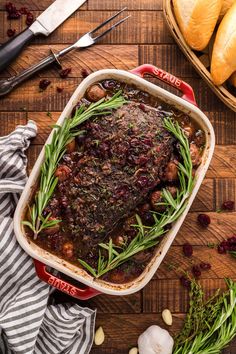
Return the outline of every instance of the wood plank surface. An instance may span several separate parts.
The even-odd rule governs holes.
[[[59,77],[60,66],[52,65],[16,89],[9,95],[0,99],[0,136],[8,134],[19,124],[25,124],[30,118],[37,123],[38,133],[27,153],[28,159],[28,168],[30,172],[47,137],[74,90],[82,80],[81,70],[85,69],[92,72],[105,68],[129,70],[144,63],[151,63],[181,78],[193,87],[199,107],[209,118],[214,127],[216,138],[216,146],[214,156],[208,172],[188,215],[164,260],[153,278],[143,290],[129,296],[117,297],[102,295],[81,304],[98,310],[96,326],[102,325],[106,336],[104,344],[100,347],[93,347],[91,354],[127,354],[130,347],[135,346],[139,335],[150,325],[157,324],[165,327],[160,315],[164,308],[169,308],[174,314],[173,326],[168,329],[173,335],[180,330],[188,305],[188,293],[180,284],[179,278],[183,271],[191,272],[192,266],[202,261],[211,263],[211,270],[203,272],[200,280],[207,295],[210,296],[218,288],[225,288],[224,277],[231,277],[236,280],[236,262],[230,255],[220,255],[217,251],[217,245],[226,238],[236,233],[236,211],[228,212],[220,211],[223,201],[236,199],[236,114],[223,105],[198,75],[179,49],[170,34],[164,22],[161,0],[89,0],[48,38],[37,37],[9,67],[0,74],[0,79],[7,78],[20,72],[49,54],[50,49],[58,51],[77,40],[81,35],[93,28],[116,11],[127,6],[127,12],[132,18],[106,37],[99,44],[84,51],[75,51],[61,60],[62,68],[72,67],[72,71],[66,81]],[[0,0],[0,44],[8,39],[6,32],[8,28],[16,29],[17,33],[26,28],[24,16],[20,20],[8,21],[5,9],[5,1]],[[17,8],[24,6],[31,10],[36,18],[53,0],[14,0]],[[212,221],[208,228],[202,228],[197,221],[198,213],[207,213]],[[189,259],[183,255],[183,245],[186,241],[193,245],[193,257]],[[154,78],[146,78],[152,82],[180,96],[181,93]],[[40,92],[38,84],[42,78],[50,79],[51,84],[46,91]],[[236,341],[223,352],[227,354],[236,354]],[[75,301],[57,292],[55,296],[56,301]],[[62,93],[57,93],[57,87],[64,88]]]

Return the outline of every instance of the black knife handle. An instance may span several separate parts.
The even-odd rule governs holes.
[[[22,32],[18,35],[4,44],[0,47],[0,71],[4,70],[9,64],[12,61],[17,57],[22,50],[25,45],[34,37],[34,33],[28,28]]]
[[[25,70],[19,74],[8,79],[6,79],[0,80],[0,96],[3,96],[10,92],[16,86],[30,77],[37,72],[41,70],[56,61],[57,61],[57,57],[58,56],[53,53],[52,54],[42,60],[38,63]]]

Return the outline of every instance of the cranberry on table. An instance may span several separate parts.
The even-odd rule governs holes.
[[[85,78],[90,75],[90,73],[86,68],[82,68],[84,69],[81,69],[81,74],[83,78]]]
[[[226,201],[222,204],[222,208],[223,210],[227,210],[231,211],[234,210],[235,202],[233,201],[228,200],[230,201]]]
[[[186,257],[191,257],[193,253],[193,249],[192,245],[188,244],[190,243],[185,243],[183,246],[183,252]]]
[[[51,83],[51,81],[46,79],[44,79],[40,81],[39,84],[39,88],[42,90],[46,90],[47,88]]]
[[[58,93],[62,93],[64,89],[65,88],[60,87],[56,87],[56,89]]]
[[[5,6],[6,10],[6,11],[10,13],[11,12],[15,12],[16,11],[16,7],[14,6],[12,2],[7,2]]]
[[[20,18],[21,16],[20,12],[18,11],[14,12],[12,12],[8,13],[8,17],[6,17],[10,20],[15,20]]]
[[[194,265],[192,268],[192,272],[194,276],[194,277],[199,278],[201,275],[201,270],[199,266],[198,265]]]
[[[186,277],[185,276],[181,276],[180,279],[181,284],[186,288],[190,290],[191,288],[191,283],[190,279],[189,279]]]
[[[26,20],[26,24],[27,26],[31,26],[34,21],[34,15],[32,13],[28,12],[27,15]]]
[[[231,236],[233,237],[230,237],[226,240],[224,240],[219,244],[217,249],[219,254],[225,254],[229,251],[236,251],[236,236]]]
[[[60,77],[64,79],[67,78],[70,73],[71,73],[72,69],[73,68],[65,68],[67,69],[63,69],[60,73]]]
[[[236,244],[236,236],[231,236],[233,237],[228,238],[228,240],[227,240],[229,244]]]
[[[29,12],[27,8],[25,7],[21,7],[19,11],[22,15],[27,15]]]
[[[210,217],[206,214],[199,214],[197,218],[198,221],[201,226],[206,228],[211,222],[211,221]]]
[[[218,245],[217,249],[219,254],[226,254],[227,252],[227,251],[224,246],[220,245]]]
[[[16,31],[15,29],[8,29],[7,32],[8,37],[13,37],[15,35]]]
[[[211,264],[203,262],[201,262],[200,265],[199,265],[202,270],[207,270],[211,269]]]

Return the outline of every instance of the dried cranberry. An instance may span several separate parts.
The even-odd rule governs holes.
[[[218,248],[217,249],[219,254],[225,254],[226,252],[226,250],[222,245],[218,245]]]
[[[65,88],[60,87],[56,87],[56,89],[58,93],[62,93],[64,89]]]
[[[112,89],[116,86],[116,82],[113,80],[105,80],[103,83],[103,87],[106,89]]]
[[[12,29],[8,29],[7,32],[8,37],[13,37],[15,35],[16,31],[14,28],[14,30]]]
[[[25,7],[21,7],[20,10],[19,10],[22,15],[27,15],[29,12],[27,8]]]
[[[192,267],[192,272],[195,278],[196,277],[197,278],[201,276],[201,271],[199,266],[197,265],[196,265]]]
[[[123,157],[127,154],[129,147],[129,143],[125,141],[119,144],[120,145],[115,145],[114,148],[114,153],[119,156],[122,157]]]
[[[190,243],[185,243],[183,246],[183,252],[186,257],[191,257],[193,253],[193,249],[192,245],[188,244]]]
[[[181,284],[188,289],[191,289],[191,281],[187,278],[185,276],[181,276],[180,279]]]
[[[223,241],[219,244],[227,251],[229,248],[229,242],[226,240]]]
[[[236,236],[231,236],[233,237],[228,238],[227,242],[228,240],[228,243],[232,244],[236,244]]]
[[[28,12],[27,15],[26,20],[26,24],[27,26],[31,26],[34,21],[34,15],[32,13]]]
[[[44,79],[40,81],[39,84],[39,88],[42,90],[46,90],[46,89],[51,83],[51,81],[46,79]]]
[[[22,16],[21,15],[19,11],[14,11],[16,12],[10,12],[8,13],[8,17],[6,17],[10,20],[13,20],[18,19]]]
[[[17,11],[16,10],[16,9],[14,5],[13,6],[12,2],[7,2],[9,3],[6,3],[5,7],[7,12],[9,13]]]
[[[200,264],[200,268],[203,270],[207,270],[211,269],[211,265],[209,263],[201,262]]]
[[[81,74],[83,78],[85,78],[90,75],[90,73],[86,68],[82,68],[84,69],[81,69]]]
[[[67,78],[70,73],[71,73],[72,69],[73,68],[65,68],[67,69],[63,69],[60,73],[60,77],[64,79]]]
[[[139,106],[139,107],[142,111],[146,112],[146,108],[144,104],[142,102]]]
[[[231,251],[236,251],[236,244],[233,244],[229,246],[228,250]]]
[[[142,218],[144,223],[145,224],[149,225],[153,225],[155,221],[152,213],[150,212],[146,212],[143,216]]]
[[[147,177],[145,176],[140,176],[139,178],[138,176],[137,183],[141,188],[146,187],[149,185],[149,181]]]
[[[150,159],[148,156],[142,155],[137,159],[137,164],[141,166],[143,166],[147,164],[147,163]]]
[[[230,211],[234,210],[234,205],[235,205],[234,201],[225,201],[222,205],[222,209],[224,210],[228,210]]]
[[[142,138],[142,143],[147,146],[150,147],[154,146],[153,145],[153,144],[152,140],[148,138],[144,138],[143,140]]]
[[[210,217],[206,214],[199,214],[197,220],[198,218],[198,221],[201,225],[203,227],[207,227],[211,222],[211,221]]]
[[[99,145],[98,154],[101,158],[105,158],[109,156],[110,150],[110,145],[106,142],[104,142]]]
[[[129,191],[129,187],[126,185],[122,185],[124,186],[120,186],[116,188],[113,196],[115,197],[113,198],[120,199],[128,199],[130,194]]]

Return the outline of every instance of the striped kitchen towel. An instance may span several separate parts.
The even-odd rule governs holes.
[[[30,143],[30,139],[36,136],[36,124],[30,120],[26,126],[18,126],[14,132],[7,136],[0,138],[0,354],[7,354],[81,354],[88,354],[92,346],[96,312],[87,308],[82,308],[76,304],[70,304],[48,305],[48,299],[51,289],[47,284],[40,281],[35,272],[32,260],[21,248],[17,242],[13,231],[12,216],[15,206],[27,180],[26,169],[27,160],[24,154]]]

